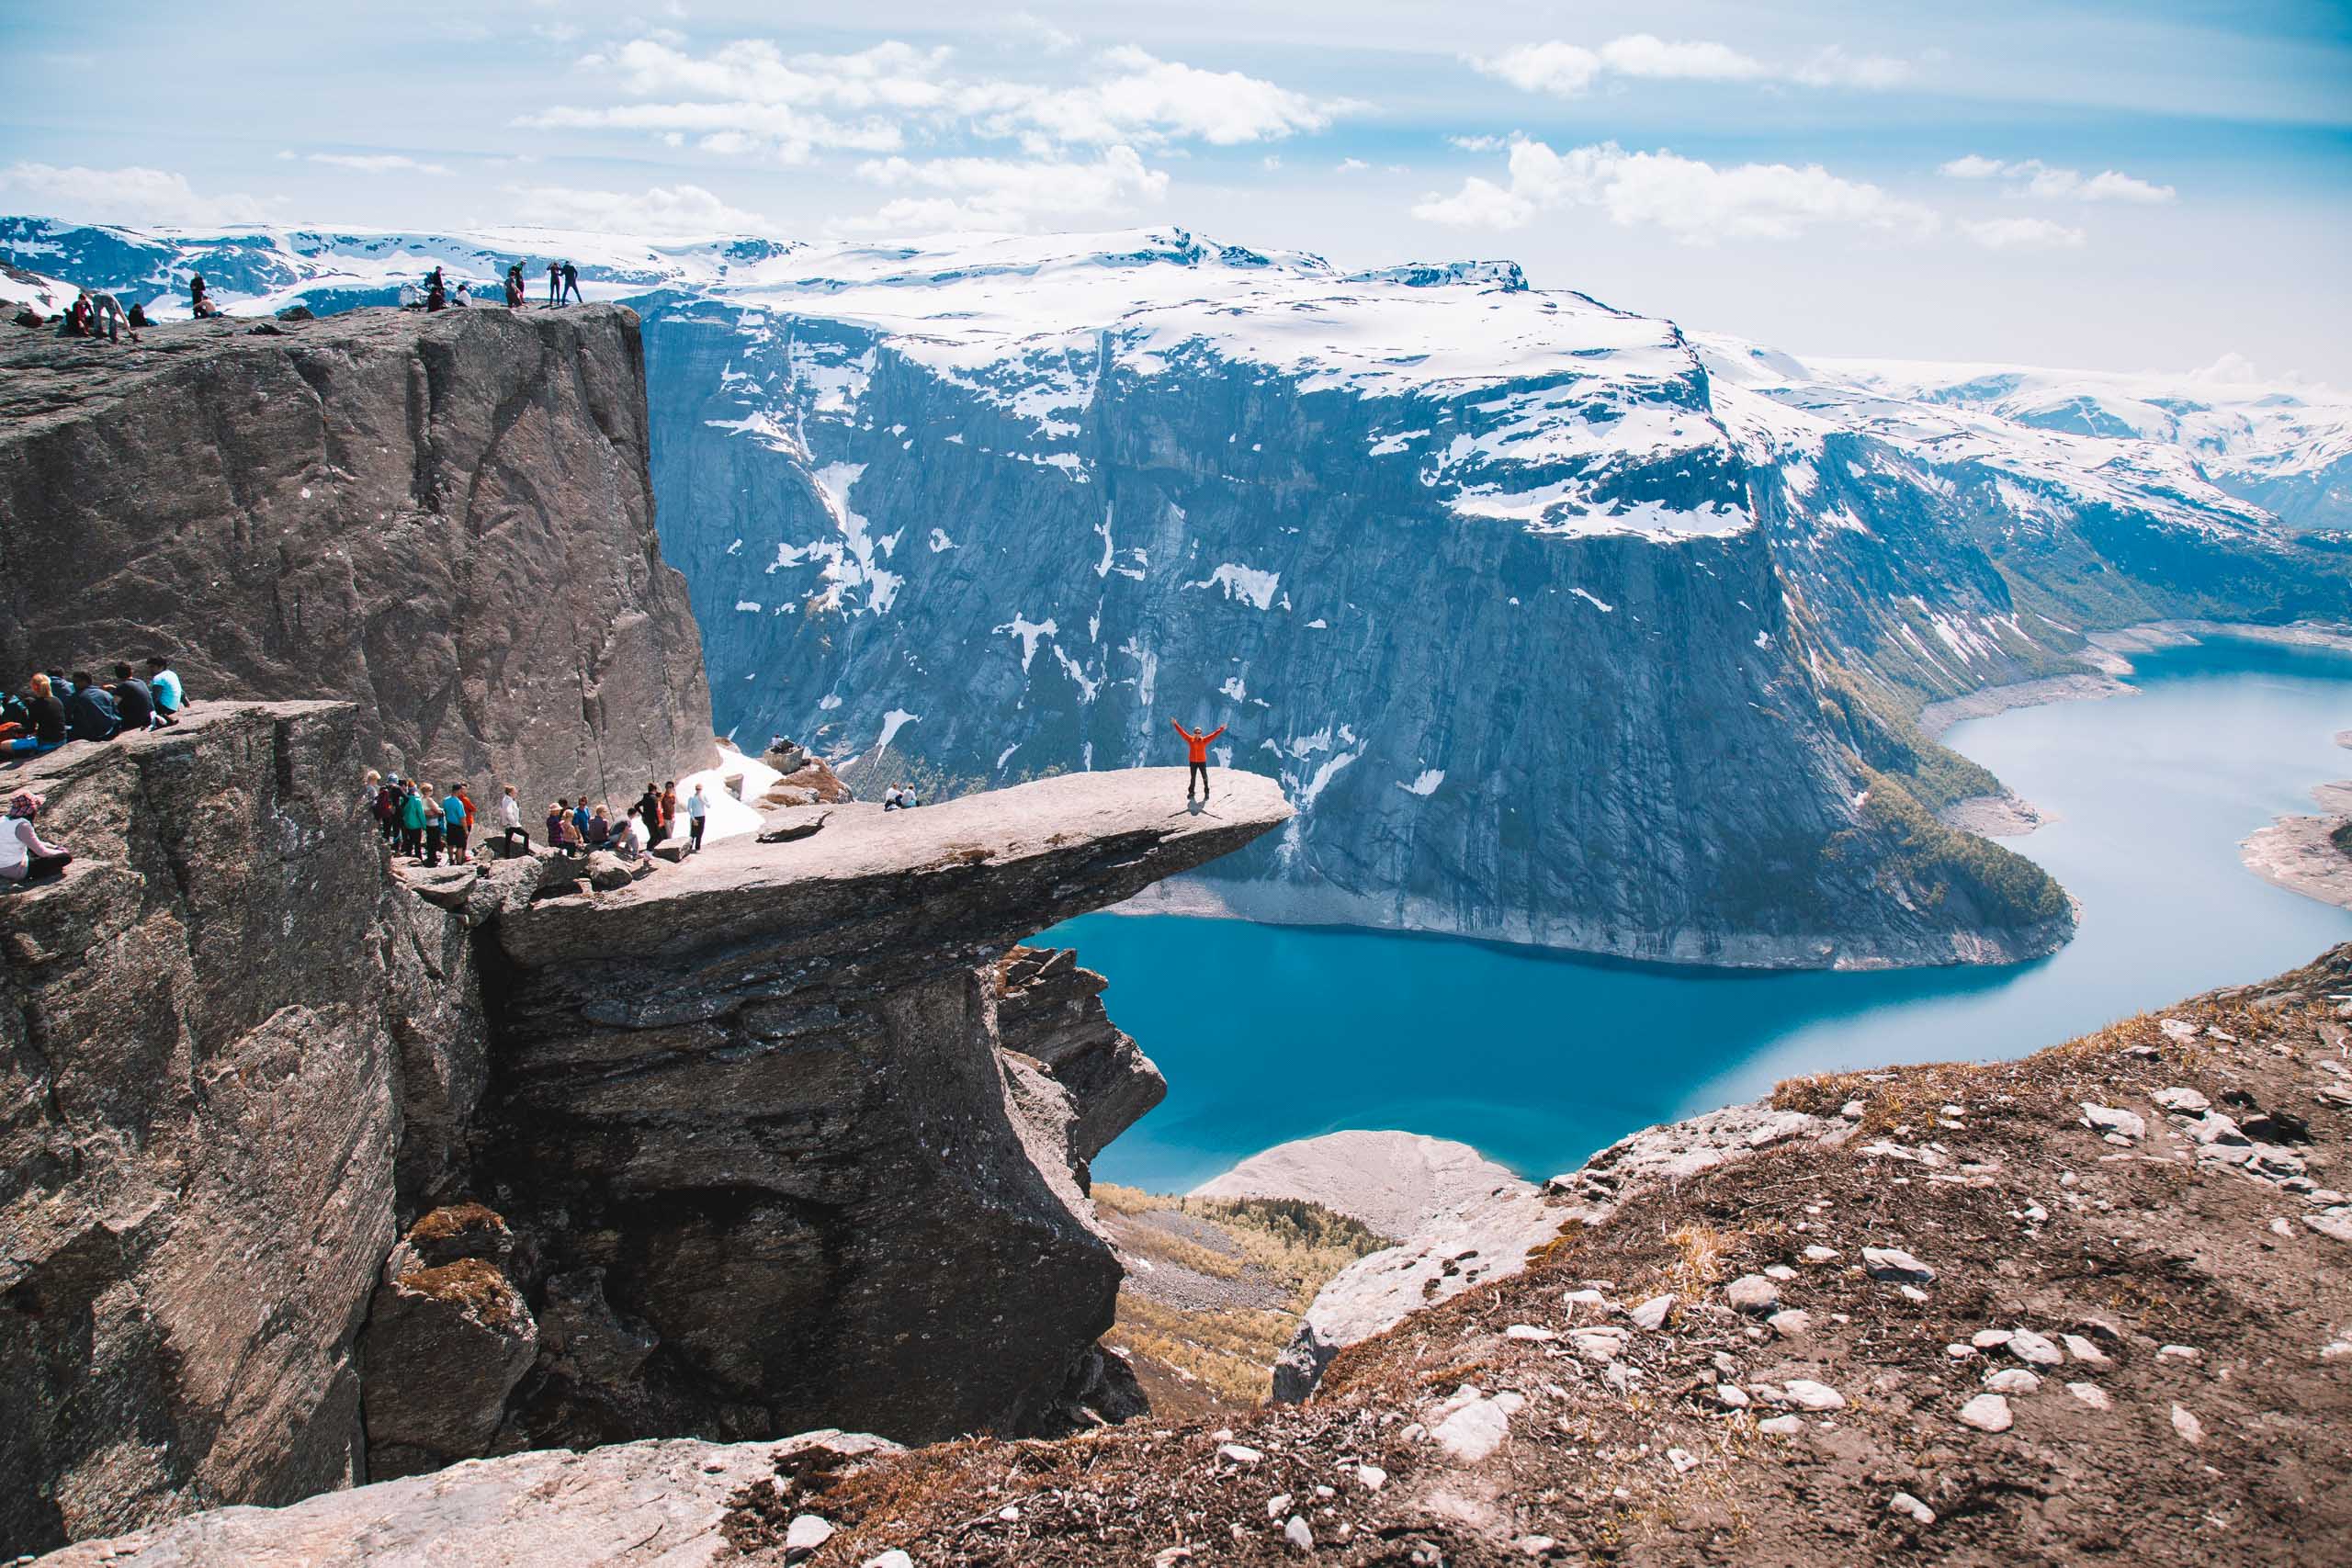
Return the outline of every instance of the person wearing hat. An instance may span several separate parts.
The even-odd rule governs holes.
[[[29,792],[20,792],[13,795],[6,819],[0,819],[0,879],[21,882],[62,872],[73,858],[69,852],[43,840],[34,825],[45,797]]]

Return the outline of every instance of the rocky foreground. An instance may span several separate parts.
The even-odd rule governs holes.
[[[1143,1421],[1056,1442],[959,1442],[904,1454],[826,1433],[788,1445],[635,1445],[573,1459],[531,1454],[264,1513],[242,1509],[56,1555],[55,1563],[462,1561],[513,1563],[1151,1564],[1298,1562],[1496,1564],[1538,1561],[1824,1562],[1889,1555],[1936,1562],[2319,1563],[2352,1554],[2352,943],[2273,982],[2211,993],[2009,1064],[1928,1066],[1789,1081],[1768,1106],[1639,1136],[1552,1186],[1555,1234],[1528,1256],[1496,1259],[1490,1278],[1337,1353],[1308,1399],[1217,1425]]]

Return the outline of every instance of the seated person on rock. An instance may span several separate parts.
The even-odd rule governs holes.
[[[152,690],[145,682],[135,675],[130,664],[119,662],[114,666],[115,683],[110,687],[124,732],[142,731],[154,726],[154,705]]]
[[[148,672],[146,681],[154,700],[156,722],[164,726],[175,725],[186,703],[182,681],[163,655],[150,655],[145,661]]]
[[[29,792],[19,792],[12,798],[6,818],[0,820],[0,879],[17,883],[61,873],[73,857],[70,852],[41,839],[35,825],[45,797]]]
[[[62,744],[69,735],[64,705],[56,694],[54,683],[47,673],[35,673],[28,682],[29,689],[25,703],[28,716],[27,723],[30,736],[19,738],[12,746],[17,751],[44,752]]]
[[[97,684],[87,671],[75,671],[72,678],[73,692],[64,704],[69,734],[72,739],[96,742],[110,739],[122,730],[121,717],[108,691]]]
[[[600,802],[595,807],[583,835],[585,842],[593,848],[605,846],[613,837],[613,829],[607,806]]]
[[[884,811],[913,808],[921,804],[919,800],[902,783],[894,784],[886,794],[883,804]]]

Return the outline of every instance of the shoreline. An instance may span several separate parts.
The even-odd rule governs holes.
[[[1728,976],[1973,966],[1995,968],[2030,963],[2057,953],[2073,935],[2071,918],[2064,937],[2055,942],[2040,927],[2009,942],[1974,931],[1954,931],[1943,942],[1860,952],[1835,937],[1749,935],[1616,938],[1577,931],[1575,921],[1556,921],[1541,931],[1522,914],[1512,914],[1492,929],[1466,930],[1432,901],[1411,898],[1374,899],[1329,888],[1309,888],[1289,884],[1221,881],[1186,874],[1167,879],[1098,913],[1242,920],[1264,925],[1329,929],[1483,942],[1568,961],[1693,970]]]
[[[2332,625],[2303,620],[2281,626],[2180,619],[2144,622],[2088,635],[2080,658],[2095,669],[1983,688],[1924,705],[1916,721],[1923,735],[1937,740],[1955,724],[2017,709],[2072,700],[2096,700],[2135,694],[2123,679],[2135,671],[2129,655],[2194,645],[2216,637],[2308,648],[2325,648],[2352,654],[2352,632]]]

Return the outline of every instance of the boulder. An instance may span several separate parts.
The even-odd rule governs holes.
[[[634,879],[636,873],[632,865],[608,851],[598,850],[586,856],[586,878],[591,887],[600,892],[616,890],[628,886]]]
[[[737,1500],[756,1488],[775,1488],[780,1471],[796,1463],[802,1439],[731,1443],[680,1439],[613,1444],[583,1453],[554,1449],[526,1452],[319,1495],[284,1508],[220,1508],[114,1540],[87,1541],[45,1559],[44,1568],[185,1568],[194,1565],[300,1565],[305,1568],[383,1568],[391,1564],[499,1564],[503,1568],[710,1568],[746,1560],[727,1535]],[[830,1449],[843,1438],[836,1433],[815,1435]],[[867,1455],[892,1451],[879,1443]]]
[[[425,1265],[412,1231],[411,1242],[394,1252],[370,1303],[363,1339],[362,1413],[368,1441],[368,1473],[380,1479],[413,1474],[485,1453],[502,1422],[508,1395],[530,1367],[537,1350],[537,1331],[521,1292],[496,1262],[470,1253],[437,1266]]]

